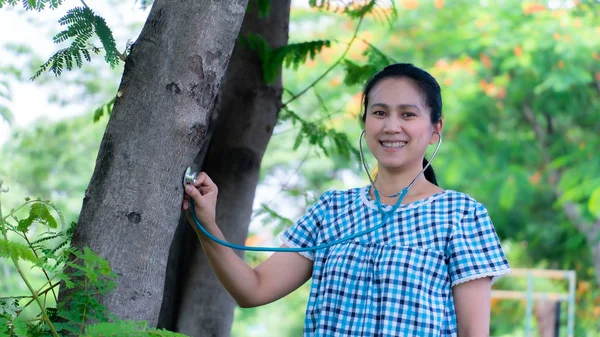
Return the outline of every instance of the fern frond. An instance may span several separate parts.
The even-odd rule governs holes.
[[[17,0],[0,0],[0,8],[3,8],[4,5],[9,5],[13,6],[17,4],[18,3]]]
[[[34,202],[31,206],[28,218],[19,220],[18,229],[20,231],[26,233],[34,222],[38,222],[51,228],[55,229],[59,226],[56,220],[49,211],[47,207],[44,203],[40,202]]]
[[[279,48],[274,51],[276,60],[281,52],[285,66],[286,67],[292,66],[295,71],[300,64],[304,63],[309,56],[312,61],[315,57],[323,48],[330,47],[332,41],[328,40],[318,40],[314,41],[310,41],[286,45],[286,46]]]
[[[112,33],[106,22],[102,17],[95,15],[93,11],[88,7],[76,7],[69,10],[64,16],[59,19],[59,24],[68,26],[66,29],[60,32],[53,37],[54,43],[61,43],[72,39],[71,45],[67,48],[62,49],[57,52],[45,63],[40,68],[32,77],[33,80],[42,74],[45,70],[50,70],[57,76],[61,75],[64,68],[71,70],[75,67],[81,68],[84,58],[87,62],[91,61],[90,52],[98,54],[100,49],[90,44],[89,40],[96,34],[99,38],[105,51],[105,60],[113,69],[120,61],[122,56],[116,48],[116,44]]]
[[[364,56],[367,56],[368,60],[368,63],[374,65],[375,67],[380,69],[392,63],[397,63],[392,57],[385,54],[379,49],[374,46],[370,43],[365,41],[368,47],[363,53]]]
[[[0,257],[9,258],[21,259],[29,261],[34,263],[38,262],[38,261],[30,247],[24,244],[10,241],[5,239],[0,239]]]
[[[289,109],[284,109],[285,113],[285,119],[291,119],[293,124],[300,123],[300,129],[296,138],[293,148],[295,151],[306,139],[310,145],[317,146],[325,155],[329,157],[332,151],[348,159],[353,155],[358,159],[359,157],[358,151],[354,148],[348,139],[346,134],[339,132],[334,129],[328,128],[322,123],[306,121]]]
[[[40,11],[45,9],[48,4],[50,9],[54,9],[58,8],[58,6],[62,4],[64,0],[22,0],[23,7],[27,10],[35,10]],[[7,3],[12,5],[16,4],[16,1],[9,1]],[[0,0],[0,9],[2,6],[3,2],[4,1]]]
[[[94,23],[95,31],[99,38],[104,48],[105,52],[105,59],[108,64],[113,68],[119,63],[120,59],[120,55],[116,47],[116,44],[112,32],[102,17],[96,15]]]
[[[358,84],[362,84],[366,82],[376,72],[376,68],[370,64],[366,64],[362,66],[358,65],[351,61],[346,59],[344,62],[344,69],[346,74],[344,79],[344,83],[350,86]]]
[[[262,62],[264,79],[268,83],[272,83],[277,76],[282,66],[289,68],[297,69],[301,64],[305,63],[307,58],[314,59],[317,54],[324,48],[331,46],[331,40],[322,40],[310,41],[292,44],[273,49],[270,46],[260,35],[254,34],[249,34],[243,37],[244,41],[249,48],[257,53]]]
[[[45,236],[31,242],[31,245],[34,246],[40,243],[59,238],[63,237],[66,235],[62,232],[57,232],[59,233],[53,232],[49,232],[48,234],[50,235],[46,236]]]
[[[94,15],[93,11],[87,7],[75,7],[69,10],[68,10],[66,14],[58,20],[60,25],[71,25],[77,23],[86,23],[91,26],[93,25]]]
[[[70,66],[72,68],[67,67],[67,70],[72,70],[73,63],[73,59],[75,59],[75,63],[79,68],[81,63],[77,60],[81,60],[81,53],[88,62],[91,61],[90,52],[87,48],[69,47],[70,48],[65,48],[58,51],[45,63],[41,65],[37,72],[32,76],[32,80],[40,76],[44,72],[48,70],[52,72],[57,76],[61,75],[65,65]],[[89,48],[97,54],[97,48]],[[65,60],[69,58],[69,62]]]
[[[363,65],[359,65],[347,59],[344,60],[344,68],[346,75],[343,82],[347,85],[363,84],[375,74],[378,70],[383,68],[388,65],[395,62],[392,58],[386,55],[376,47],[365,41],[369,47],[362,54],[367,57],[367,63]]]
[[[93,36],[93,26],[85,22],[76,22],[71,25],[65,30],[60,32],[53,37],[53,41],[56,43],[61,43],[71,38],[73,38],[78,42],[74,43],[79,46],[85,46],[86,42]]]

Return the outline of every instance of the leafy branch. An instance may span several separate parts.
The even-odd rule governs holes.
[[[358,34],[360,27],[364,17],[364,13],[359,19],[359,20],[352,37],[346,48],[338,60],[335,62],[313,82],[299,93],[296,94],[283,104],[284,108],[285,107],[308,91],[309,89],[313,87],[319,82],[343,60],[344,60]],[[376,1],[372,1],[373,5]]]
[[[89,62],[91,61],[91,53],[99,54],[101,49],[88,42],[95,34],[99,39],[105,52],[105,60],[113,69],[121,60],[125,60],[125,56],[117,50],[115,41],[112,32],[103,18],[97,15],[82,1],[84,7],[76,7],[69,10],[66,15],[59,19],[59,24],[68,27],[54,36],[53,41],[58,44],[72,39],[71,46],[61,49],[48,59],[32,77],[33,80],[48,70],[52,72],[57,76],[61,75],[64,68],[71,71],[75,66],[81,69],[84,59]]]
[[[336,13],[341,13],[346,15],[353,19],[363,17],[369,13],[373,14],[376,18],[383,16],[384,20],[390,24],[396,19],[398,14],[394,1],[360,0],[355,0],[347,2],[343,2],[328,0],[309,0],[309,6],[317,9],[330,11]]]
[[[277,48],[273,49],[264,38],[256,34],[249,34],[242,37],[242,41],[252,50],[256,52],[262,63],[264,78],[267,83],[272,83],[276,78],[279,73],[279,69],[283,66],[287,68],[292,67],[296,70],[301,64],[305,63],[307,58],[314,59],[317,53],[326,47],[330,47],[331,41],[327,40],[320,40],[304,42],[294,44],[290,44]]]
[[[116,286],[116,276],[112,271],[107,261],[86,247],[81,250],[69,246],[75,227],[75,223],[65,227],[62,213],[48,201],[26,199],[24,203],[4,216],[0,205],[0,228],[2,235],[0,239],[0,258],[9,258],[13,263],[22,281],[30,292],[29,296],[0,297],[0,336],[57,336],[68,334],[87,336],[185,336],[164,330],[148,328],[146,322],[117,321],[98,300],[96,296],[106,294]],[[20,260],[32,263],[33,267],[40,269],[47,280],[39,289],[35,289],[21,266]],[[32,303],[36,303],[40,310],[39,317],[26,320],[21,317],[21,313]],[[47,228],[34,239],[29,237],[35,224],[43,225]],[[46,301],[48,293],[52,293],[57,304],[56,308],[46,307]],[[64,281],[61,291],[67,292],[60,301],[55,290]],[[29,207],[28,216],[23,218],[17,216],[25,207]],[[13,241],[9,233],[21,238],[25,243]],[[2,189],[2,180],[0,180],[0,192],[7,193],[9,188]],[[27,303],[21,306],[20,302],[28,299]],[[52,209],[58,216],[52,216]],[[68,273],[62,269],[69,267]]]
[[[304,140],[308,140],[309,144],[314,145],[320,148],[327,157],[331,154],[329,148],[334,148],[336,152],[348,159],[352,155],[358,158],[358,153],[351,144],[346,134],[339,132],[332,128],[328,128],[321,123],[311,122],[304,119],[285,106],[283,109],[285,114],[282,114],[282,119],[291,119],[293,125],[300,124],[300,128],[292,149],[295,150],[301,145]]]
[[[45,10],[47,5],[51,9],[56,9],[62,4],[64,0],[25,0],[21,1],[13,0],[0,0],[0,8],[7,4],[13,6],[17,5],[18,3],[22,3],[24,8],[27,10],[35,10],[40,11]]]
[[[38,294],[27,277],[24,273],[19,263],[18,259],[24,257],[32,261],[36,260],[35,256],[25,254],[21,249],[17,249],[16,255],[14,249],[10,249],[10,247],[17,248],[23,248],[16,245],[10,245],[8,238],[8,231],[5,225],[5,220],[3,216],[2,217],[1,203],[0,201],[0,228],[2,232],[2,235],[5,241],[0,246],[0,255],[4,256],[5,254],[9,255],[23,281],[31,293],[33,298],[40,308],[43,320],[45,321],[53,336],[58,337],[58,332],[48,317],[43,305]],[[2,189],[3,180],[0,180],[0,193],[7,193],[9,189]]]

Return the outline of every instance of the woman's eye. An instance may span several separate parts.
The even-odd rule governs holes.
[[[406,112],[402,113],[402,116],[405,117],[412,117],[416,116],[416,114],[412,112]]]
[[[384,116],[387,114],[383,111],[380,110],[372,112],[373,115],[378,116]]]

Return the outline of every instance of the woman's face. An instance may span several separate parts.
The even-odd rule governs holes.
[[[369,149],[378,161],[379,168],[393,171],[421,169],[423,157],[428,145],[433,144],[438,140],[436,133],[441,133],[442,121],[432,125],[429,110],[424,104],[424,99],[418,89],[409,79],[401,78],[387,78],[375,85],[369,95],[365,121],[365,138]]]

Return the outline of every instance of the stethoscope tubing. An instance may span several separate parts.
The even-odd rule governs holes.
[[[219,244],[233,249],[249,251],[274,252],[303,252],[316,251],[322,249],[328,248],[335,245],[349,241],[374,231],[384,226],[389,218],[391,214],[393,214],[400,205],[408,190],[409,189],[404,189],[401,193],[399,200],[396,203],[389,211],[385,211],[381,208],[381,204],[378,193],[375,192],[378,202],[379,210],[384,216],[380,224],[371,228],[367,229],[337,240],[323,244],[310,247],[304,247],[300,248],[292,247],[271,247],[249,246],[234,244],[223,240],[210,233],[198,220],[194,211],[194,204],[192,200],[190,200],[190,211],[195,224],[198,229],[211,240]]]

